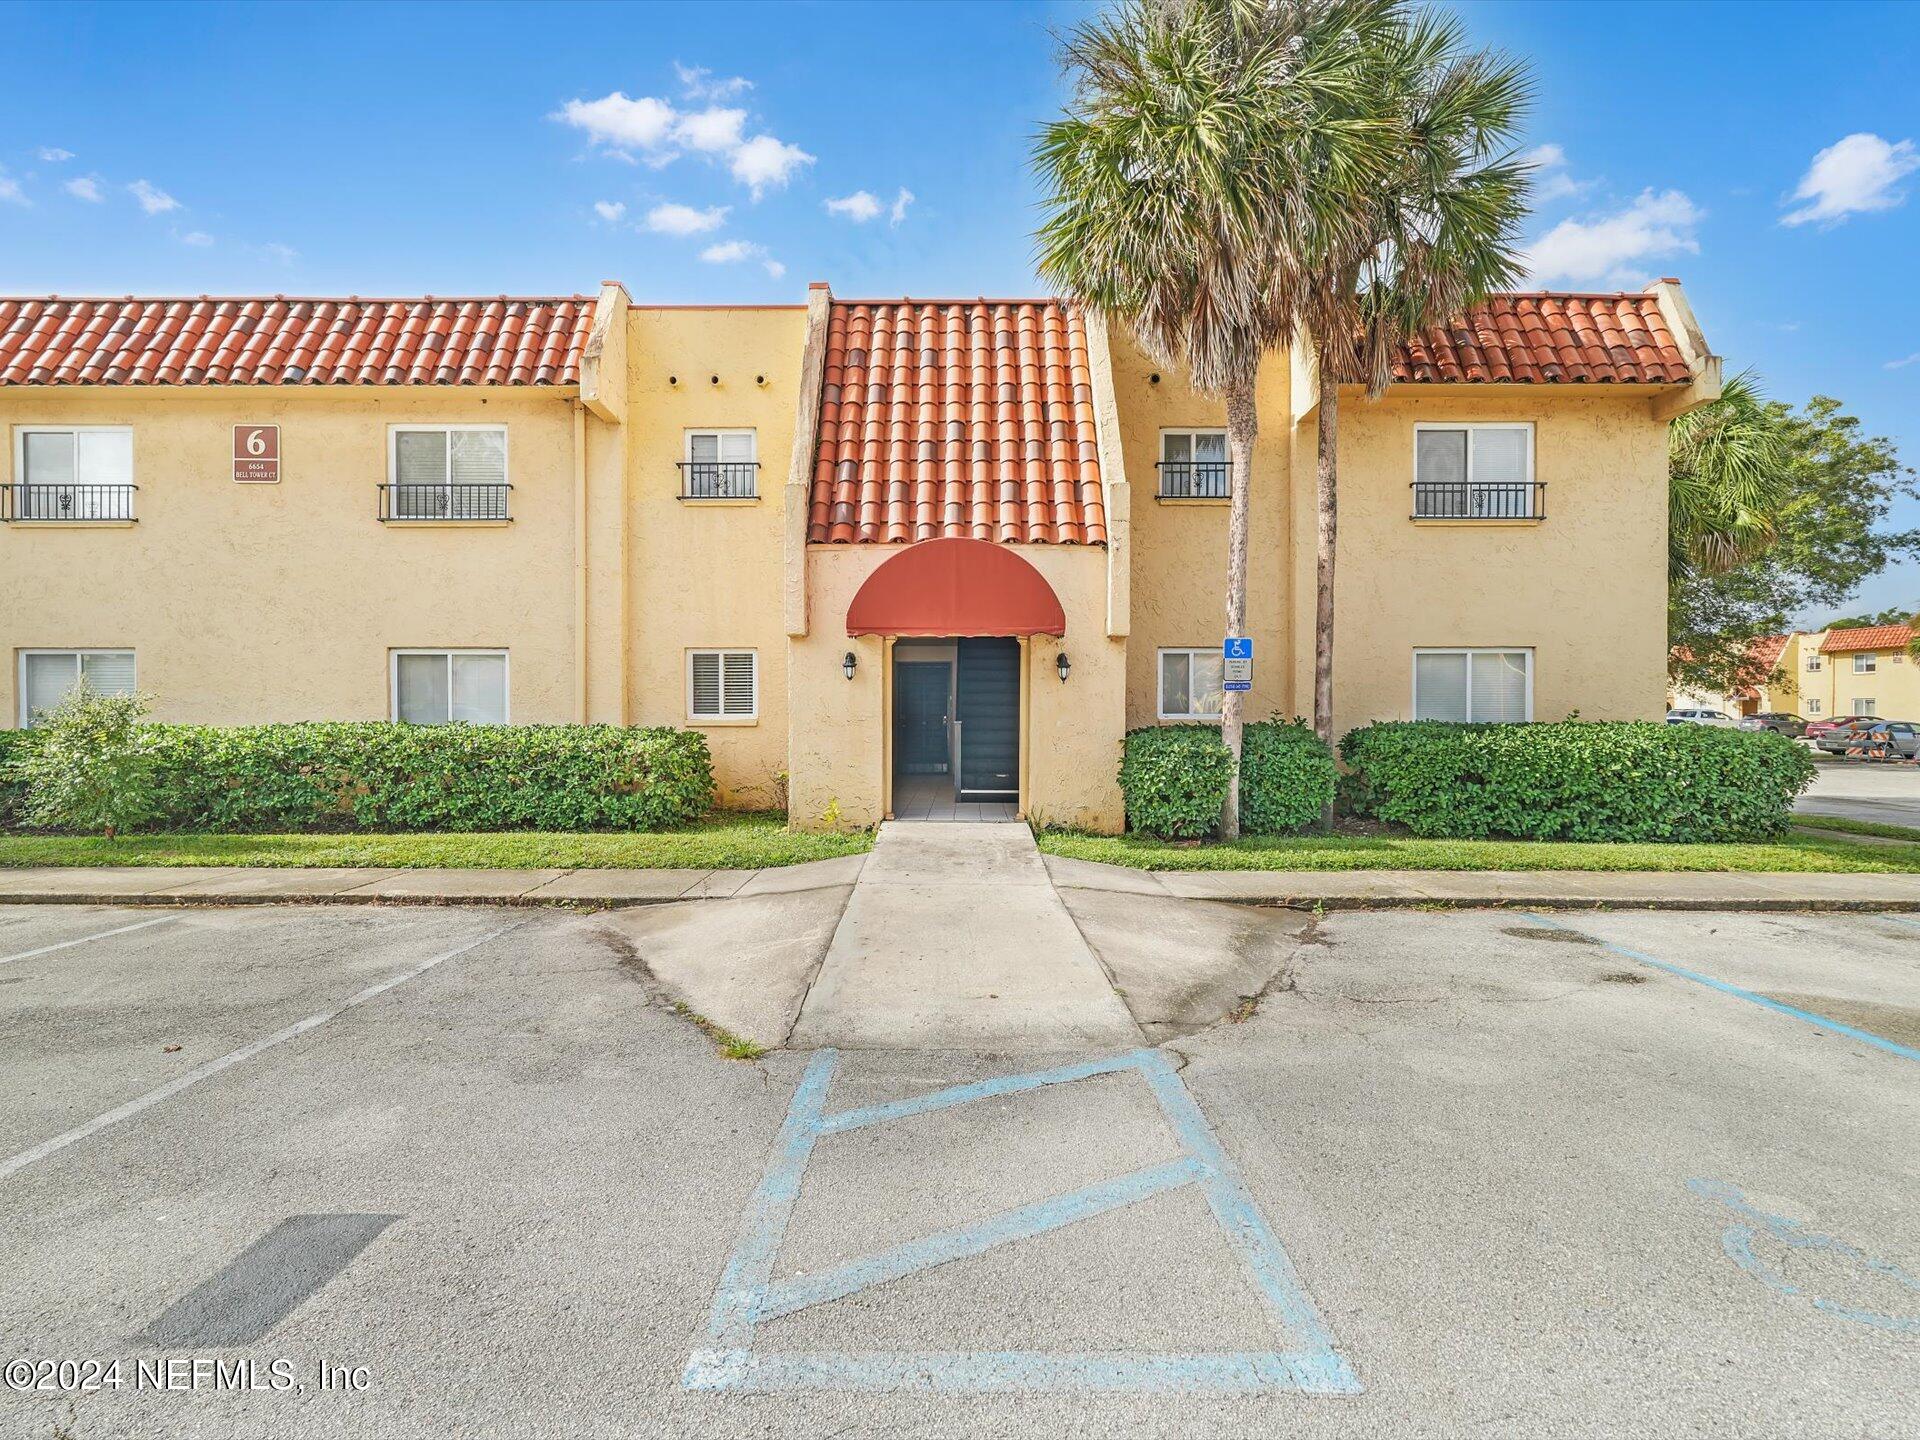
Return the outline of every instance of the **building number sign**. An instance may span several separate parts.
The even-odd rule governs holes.
[[[280,429],[278,425],[236,425],[233,430],[233,481],[240,483],[277,483],[281,480],[280,457]]]

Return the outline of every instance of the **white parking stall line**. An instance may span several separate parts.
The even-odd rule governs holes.
[[[165,915],[117,927],[92,934],[0,957],[0,965],[28,959],[119,935],[170,922],[179,917],[172,915]]]
[[[76,1127],[0,1163],[0,1181],[241,1062],[294,1039],[383,994],[441,964],[465,954],[527,923],[524,919],[496,929],[458,947],[432,957],[355,993],[332,1009],[310,1015],[281,1030],[200,1065],[178,1077]]]

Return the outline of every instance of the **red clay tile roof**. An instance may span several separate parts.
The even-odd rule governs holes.
[[[937,537],[961,537],[1008,543],[1105,543],[1106,529],[1085,327],[1078,311],[1058,301],[933,301],[832,302],[829,312],[824,375],[807,535],[813,543],[910,543]]]
[[[1395,383],[1687,383],[1692,377],[1654,296],[1646,293],[1590,294],[1517,293],[1492,295],[1452,323],[1429,327],[1398,350],[1390,365]]]
[[[295,299],[275,298],[120,299],[0,298],[0,385],[539,385],[575,383],[595,304],[593,297],[506,297],[462,299]]]
[[[1790,632],[1781,634],[1754,637],[1748,644],[1747,658],[1751,664],[1765,672],[1771,672],[1778,662],[1792,636]]]
[[[1915,627],[1909,623],[1899,625],[1852,628],[1829,631],[1821,643],[1819,652],[1826,654],[1898,650],[1905,650],[1914,639]]]

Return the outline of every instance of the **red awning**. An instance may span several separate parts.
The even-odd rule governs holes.
[[[940,538],[913,545],[884,562],[866,580],[850,604],[847,619],[848,635],[943,636],[1064,636],[1064,608],[1046,580],[1026,559],[996,543],[964,538]]]

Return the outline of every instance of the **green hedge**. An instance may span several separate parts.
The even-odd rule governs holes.
[[[1232,762],[1217,725],[1148,726],[1127,733],[1120,775],[1129,829],[1175,839],[1209,835],[1219,828]],[[1334,797],[1337,771],[1330,751],[1301,721],[1249,723],[1243,730],[1240,807],[1241,827],[1248,834],[1270,834],[1298,830],[1317,822]]]
[[[31,732],[22,730],[0,730],[0,829],[15,827],[21,823],[25,793],[25,782],[14,775],[13,766]]]
[[[224,831],[409,830],[656,830],[691,821],[710,809],[715,789],[705,735],[677,729],[555,725],[418,725],[346,722],[229,727],[142,725],[140,737],[155,758],[157,828]],[[11,746],[33,743],[16,732]]]
[[[1357,812],[1404,825],[1422,837],[1687,842],[1726,842],[1777,839],[1788,830],[1791,802],[1812,780],[1816,766],[1804,748],[1778,734],[1662,723],[1571,721],[1508,725],[1390,722],[1352,729],[1339,744],[1350,773],[1346,794]]]

